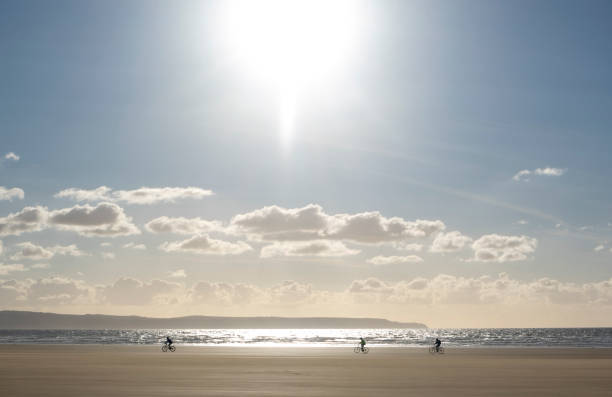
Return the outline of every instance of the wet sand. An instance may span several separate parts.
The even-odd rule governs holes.
[[[612,396],[612,349],[498,348],[447,349],[447,354],[431,356],[424,348],[386,348],[372,346],[369,355],[354,354],[350,348],[238,347],[193,347],[177,346],[176,353],[161,353],[159,346],[91,345],[0,345],[0,396],[8,396],[321,396]]]

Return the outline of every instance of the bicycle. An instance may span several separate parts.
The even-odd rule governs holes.
[[[440,346],[439,347],[437,350],[435,345],[429,347],[429,353],[432,354],[444,354],[445,350],[444,351],[444,347]]]
[[[354,349],[353,351],[358,354],[359,353],[367,354],[369,352],[369,348],[364,346],[362,349],[361,345],[357,345]]]
[[[168,352],[166,351],[170,350],[170,352],[174,352],[176,349],[177,348],[173,345],[164,344],[161,349],[163,353],[164,352]]]

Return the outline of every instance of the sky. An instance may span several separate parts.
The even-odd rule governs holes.
[[[612,137],[612,3],[605,1],[277,1],[8,1],[0,4],[0,309],[85,313],[132,314],[163,317],[198,314],[239,316],[246,315],[380,317],[401,321],[420,321],[432,327],[610,326],[612,311],[612,185],[610,181]]]

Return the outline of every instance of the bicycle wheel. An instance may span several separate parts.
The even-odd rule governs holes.
[[[438,353],[440,354],[444,354],[445,352],[444,348],[441,346],[440,345]]]
[[[428,350],[430,354],[435,354],[436,352],[436,351],[435,347],[431,346],[430,346]]]
[[[368,347],[364,347],[362,351],[363,354],[367,354],[369,352],[369,348]]]
[[[174,346],[170,346],[169,349],[172,353],[173,352],[176,350],[176,347]]]
[[[163,345],[161,349],[162,351],[163,352],[167,352],[168,348],[165,344],[164,347]]]
[[[361,350],[359,346],[356,346],[354,349],[354,353],[360,353]]]

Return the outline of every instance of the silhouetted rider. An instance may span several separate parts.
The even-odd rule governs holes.
[[[366,344],[366,342],[363,337],[360,337],[360,341],[359,343],[361,347],[361,350],[363,353],[364,349],[364,348]]]
[[[437,337],[434,344],[435,345],[436,351],[437,352],[439,352],[440,344],[441,346],[441,342]]]

